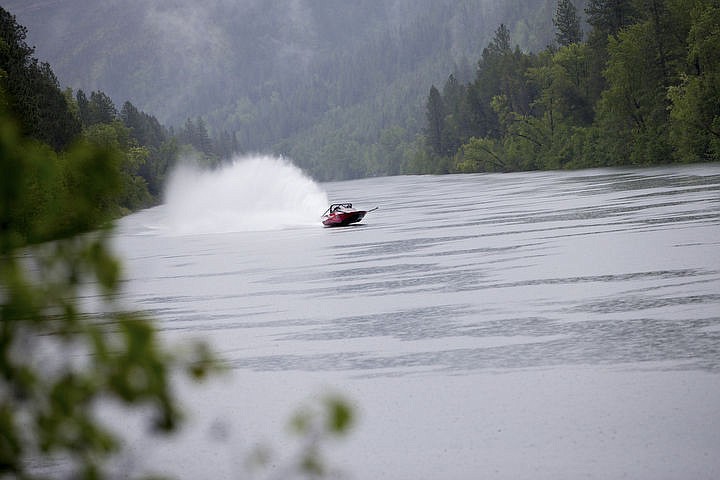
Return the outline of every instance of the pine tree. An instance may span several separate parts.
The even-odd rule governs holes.
[[[71,112],[66,99],[49,64],[40,62],[33,57],[34,49],[25,43],[27,29],[16,22],[16,18],[0,6],[0,90],[6,97],[2,99],[7,105],[10,111],[17,119],[23,134],[41,141],[58,150],[62,150],[80,134],[80,125],[77,119]]]
[[[126,100],[121,110],[119,116],[126,127],[130,129],[131,137],[135,139],[139,145],[149,147],[159,148],[166,139],[167,135],[164,129],[155,117],[139,110],[130,102]]]
[[[588,23],[602,36],[615,35],[623,28],[632,24],[635,20],[636,12],[632,0],[589,0],[586,9]]]
[[[426,117],[427,119],[427,127],[426,132],[429,146],[434,154],[443,155],[444,151],[443,133],[444,129],[444,110],[442,98],[438,89],[433,85],[430,90],[427,105]]]
[[[496,31],[493,39],[487,48],[489,55],[500,55],[508,53],[512,53],[511,38],[509,31],[505,24],[501,24]],[[487,53],[483,52],[483,57],[485,57]]]
[[[117,110],[112,100],[108,95],[101,91],[95,91],[91,93],[88,107],[89,109],[89,125],[100,124],[106,124],[110,123],[117,118]]]
[[[85,128],[90,125],[90,116],[89,101],[86,95],[82,89],[79,89],[76,93],[76,100],[78,108],[80,122],[83,128]]]
[[[460,147],[462,141],[469,129],[467,125],[468,120],[465,107],[464,107],[467,97],[467,93],[465,87],[457,81],[456,77],[451,74],[445,84],[443,88],[442,96],[446,113],[443,137],[447,153],[452,154]]]
[[[556,41],[561,46],[566,46],[574,43],[578,43],[582,41],[583,34],[577,14],[576,6],[569,0],[559,0],[555,14],[553,18],[553,24],[556,29]]]

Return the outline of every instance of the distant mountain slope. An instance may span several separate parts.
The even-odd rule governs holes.
[[[37,47],[36,55],[52,65],[62,84],[88,91],[102,90],[119,103],[129,100],[167,124],[180,125],[189,117],[203,116],[213,133],[232,132],[244,150],[277,150],[307,156],[322,145],[326,129],[317,125],[331,125],[362,145],[377,141],[382,130],[395,124],[414,135],[422,122],[425,96],[431,84],[441,84],[453,70],[472,76],[477,59],[500,23],[509,24],[515,42],[525,49],[538,50],[552,42],[552,15],[556,0],[207,0],[120,0],[108,3],[91,0],[5,0],[5,7],[29,28],[28,41]],[[307,157],[301,163],[311,164]]]

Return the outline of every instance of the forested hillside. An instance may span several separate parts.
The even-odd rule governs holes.
[[[417,172],[449,172],[503,171],[718,161],[720,156],[720,4],[715,0],[644,0],[640,1],[590,0],[585,11],[580,11],[568,0],[559,0],[554,17],[557,44],[538,53],[524,52],[514,46],[511,32],[502,24],[482,54],[475,78],[467,84],[450,75],[441,90],[432,85],[427,98],[423,155],[415,155],[411,170]],[[581,28],[582,18],[586,18],[590,28],[586,37]]]
[[[27,211],[10,212],[27,222],[39,215],[57,216],[62,224],[64,215],[56,204],[65,196],[71,196],[79,171],[74,159],[88,156],[103,157],[108,164],[102,166],[108,173],[117,174],[118,184],[104,192],[98,191],[94,207],[102,216],[113,217],[156,204],[160,199],[165,176],[181,155],[207,165],[214,165],[223,157],[230,155],[235,146],[224,136],[212,141],[203,122],[188,121],[176,130],[167,129],[152,115],[140,110],[127,100],[119,109],[111,98],[100,90],[87,94],[82,90],[62,89],[50,65],[36,59],[33,48],[26,43],[28,29],[19,23],[11,13],[0,6],[0,116],[9,118],[7,128],[17,128],[19,136],[38,152],[36,160],[43,157],[48,171],[25,172],[17,185],[8,171],[4,172],[2,186],[9,189],[26,189],[36,196]],[[47,180],[42,177],[57,169],[52,175],[60,180],[50,188],[37,186]],[[11,155],[5,161],[12,162]]]
[[[10,7],[29,28],[29,39],[36,44],[39,57],[52,63],[62,84],[88,92],[107,92],[110,98],[128,100],[170,127],[169,134],[211,157],[258,151],[287,155],[317,179],[328,180],[378,175],[555,168],[716,160],[717,154],[717,51],[717,0],[359,0],[351,2],[328,0],[257,0],[192,2],[188,0],[121,0],[116,2],[7,0]]]
[[[97,2],[93,0],[6,0],[5,4],[29,30],[29,39],[37,48],[38,57],[51,63],[62,84],[77,90],[106,92],[111,98],[127,100],[158,117],[161,123],[177,127],[203,122],[211,136],[237,146],[241,152],[266,151],[289,155],[320,180],[400,173],[418,147],[416,139],[424,124],[424,103],[429,85],[444,81],[450,71],[461,81],[469,81],[474,77],[477,59],[500,23],[508,25],[515,41],[529,51],[540,51],[553,41],[552,17],[556,0],[357,0],[352,2],[328,0],[256,0],[195,2],[188,0],[173,0]]]

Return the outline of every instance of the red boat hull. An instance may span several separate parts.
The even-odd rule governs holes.
[[[341,211],[332,213],[323,218],[322,223],[327,227],[346,226],[361,221],[367,212],[365,211],[357,211],[343,212]]]

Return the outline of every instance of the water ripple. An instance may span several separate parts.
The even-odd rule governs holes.
[[[399,375],[433,371],[442,374],[569,365],[667,365],[718,372],[720,363],[720,241],[720,165],[649,169],[617,169],[489,175],[407,176],[328,184],[328,197],[352,199],[354,203],[381,206],[361,227],[344,229],[306,228],[265,232],[161,237],[129,223],[120,243],[129,256],[130,274],[123,300],[158,317],[160,329],[184,334],[202,332],[222,344],[230,366],[258,370],[346,371],[352,376]],[[124,220],[151,219],[162,210],[151,210]]]
[[[720,372],[720,331],[707,328],[720,328],[720,317],[687,322],[661,321],[653,319],[619,320],[600,322],[579,322],[563,326],[530,319],[495,323],[474,331],[474,335],[485,337],[503,333],[508,338],[514,337],[523,339],[506,345],[474,348],[455,348],[396,355],[381,355],[371,352],[344,352],[304,355],[275,355],[232,359],[229,363],[232,367],[267,371],[278,370],[317,370],[356,371],[366,375],[402,374],[398,369],[414,374],[416,368],[457,373],[481,370],[497,370],[564,365],[619,365],[633,363],[647,364],[648,368],[667,368],[670,361],[674,368],[690,368]],[[508,325],[519,327],[533,326],[529,333],[523,327],[521,337],[517,328],[508,330]],[[527,340],[529,334],[535,334],[538,340]],[[309,341],[313,337],[298,337]]]

